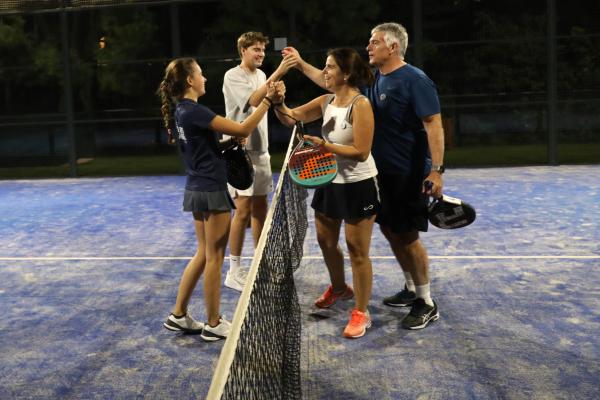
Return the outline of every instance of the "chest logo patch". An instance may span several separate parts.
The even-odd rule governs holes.
[[[386,94],[384,93],[380,94],[379,97],[380,101],[384,101],[386,98]]]

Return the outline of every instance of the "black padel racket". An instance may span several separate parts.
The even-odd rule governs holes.
[[[236,142],[233,142],[223,150],[223,156],[226,162],[227,170],[227,179],[229,184],[235,188],[241,190],[246,190],[251,186],[254,180],[254,169],[251,160],[244,147]]]
[[[442,229],[455,229],[467,226],[474,222],[476,218],[476,212],[474,207],[460,199],[445,195],[438,198],[432,198],[428,208],[428,218],[431,224]],[[431,182],[425,181],[425,188],[431,189]]]

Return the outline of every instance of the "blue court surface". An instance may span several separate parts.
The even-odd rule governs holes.
[[[441,318],[421,331],[405,331],[399,325],[408,308],[388,308],[380,300],[398,290],[403,283],[401,272],[376,225],[371,252],[375,275],[371,307],[373,326],[362,339],[350,340],[341,337],[353,302],[343,302],[326,311],[313,310],[312,303],[327,286],[327,273],[316,242],[311,210],[303,263],[295,275],[302,311],[302,392],[305,399],[600,399],[600,166],[533,167],[449,170],[445,176],[447,194],[467,200],[478,210],[478,219],[469,227],[452,231],[433,228],[422,236],[431,258],[432,295],[439,304]],[[121,178],[0,181],[0,303],[4,314],[0,322],[0,399],[204,399],[223,343],[205,343],[198,336],[180,335],[161,327],[173,304],[180,275],[196,244],[190,215],[181,211],[183,176]],[[223,287],[221,311],[231,319],[239,293]],[[202,284],[198,285],[190,308],[194,316],[204,320]],[[244,253],[246,265],[251,264],[251,238],[248,230]],[[349,263],[346,278],[351,282]]]

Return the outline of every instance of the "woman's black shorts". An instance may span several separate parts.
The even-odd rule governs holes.
[[[330,218],[341,219],[346,219],[365,218],[377,214],[380,209],[380,201],[378,185],[375,177],[352,183],[333,183],[323,187],[316,189],[311,205],[314,210],[321,213]]]

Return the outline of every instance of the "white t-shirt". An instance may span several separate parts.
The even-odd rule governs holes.
[[[326,140],[335,144],[346,145],[353,145],[354,141],[352,124],[346,120],[348,111],[348,107],[337,107],[329,103],[326,108],[323,116],[322,135]],[[350,159],[339,155],[335,155],[338,165],[338,173],[332,183],[349,183],[356,182],[373,177],[377,175],[377,169],[372,155],[369,153],[367,160],[361,161]]]
[[[225,73],[222,89],[224,96],[227,118],[240,122],[244,121],[256,108],[249,105],[248,101],[253,92],[266,82],[266,75],[262,70],[257,69],[252,73],[247,72],[238,65]],[[249,137],[245,148],[250,151],[263,152],[268,152],[268,119],[266,113],[255,130]]]

